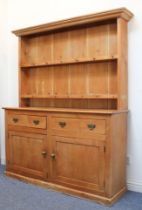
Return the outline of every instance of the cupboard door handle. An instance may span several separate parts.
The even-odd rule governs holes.
[[[33,120],[33,122],[36,126],[37,125],[41,122],[38,120]]]
[[[13,122],[16,123],[20,120],[17,118],[13,118]]]
[[[56,157],[54,153],[53,153],[50,155],[52,159],[56,159],[54,158]]]
[[[46,157],[47,153],[46,151],[42,151],[41,153],[43,157]]]
[[[62,126],[62,128],[66,126],[66,122],[64,122],[60,121],[59,124],[61,128]]]
[[[91,130],[92,130],[96,128],[96,125],[94,124],[89,124],[87,125],[90,131]]]

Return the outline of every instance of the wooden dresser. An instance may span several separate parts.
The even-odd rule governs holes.
[[[14,31],[13,33],[19,37],[19,108],[5,108],[6,126],[6,175],[61,191],[70,194],[96,200],[98,202],[106,204],[111,204],[123,194],[126,190],[125,170],[126,166],[127,113],[128,112],[127,75],[127,25],[133,14],[125,8],[121,8],[115,10],[83,16]]]

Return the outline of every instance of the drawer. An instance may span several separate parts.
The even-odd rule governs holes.
[[[93,119],[95,118],[86,119],[82,118],[84,119],[80,119],[80,129],[81,133],[84,137],[86,135],[88,136],[94,134],[105,134],[106,132],[106,120],[104,119]]]
[[[35,128],[46,129],[47,125],[46,121],[46,117],[29,115],[14,114],[10,114],[8,117],[8,125],[21,126],[30,127]]]
[[[77,130],[78,128],[78,120],[74,118],[68,118],[62,117],[64,118],[60,117],[53,117],[52,120],[51,125],[52,129],[59,130],[65,130],[63,131],[70,130]]]
[[[104,119],[89,118],[79,117],[75,118],[67,117],[52,117],[51,125],[52,131],[53,129],[55,134],[56,133],[61,134],[59,133],[66,134],[62,132],[67,132],[71,134],[71,136],[76,136],[77,132],[79,136],[86,137],[92,136],[95,134],[105,134],[106,132],[106,120]]]

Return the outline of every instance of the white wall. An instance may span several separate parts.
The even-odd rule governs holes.
[[[6,106],[8,103],[8,65],[8,56],[7,39],[7,31],[8,27],[7,14],[7,0],[0,0],[0,107]],[[1,141],[2,143],[2,151],[0,151],[2,157],[4,158],[4,120],[4,112],[1,108],[0,110],[0,147],[1,149]]]
[[[0,69],[4,65],[5,69],[4,73],[1,69],[0,76],[0,80],[2,80],[3,89],[0,88],[1,94],[1,105],[7,105],[16,106],[18,103],[18,77],[17,73],[18,69],[18,59],[17,38],[10,32],[13,30],[34,25],[45,23],[57,20],[96,12],[121,7],[126,7],[134,13],[134,17],[129,24],[129,70],[129,110],[130,108],[128,131],[128,155],[130,158],[130,164],[127,168],[127,180],[129,189],[140,191],[142,192],[142,154],[141,150],[142,146],[142,113],[141,109],[142,105],[142,84],[141,80],[142,76],[141,66],[142,32],[142,0],[89,0],[85,1],[79,0],[72,1],[60,0],[25,0],[21,1],[17,0],[8,0],[8,29],[7,33],[8,47],[8,51],[6,56],[8,57],[8,69],[6,69],[6,65],[2,64],[0,65]],[[4,160],[4,156],[3,121],[1,122],[2,160]],[[7,85],[7,80],[3,80],[6,74],[8,71],[8,87]],[[8,88],[8,96],[9,102],[6,103],[7,89]],[[0,0],[5,5],[5,0]],[[5,34],[5,31],[0,32]]]

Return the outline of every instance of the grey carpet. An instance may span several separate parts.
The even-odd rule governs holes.
[[[0,165],[0,210],[109,210],[107,209],[116,210],[142,210],[142,194],[128,191],[118,202],[111,207],[107,207],[99,205],[94,202],[78,198],[65,195],[59,192],[51,191],[53,190],[45,189],[29,184],[24,183],[20,181],[15,180],[11,178],[6,177],[4,174],[4,167]]]

